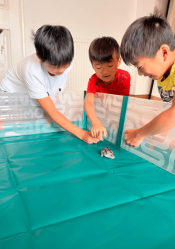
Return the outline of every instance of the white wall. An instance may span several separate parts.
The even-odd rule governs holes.
[[[9,0],[9,11],[0,11],[0,25],[2,28],[2,22],[7,24],[3,27],[10,29],[11,39],[12,59],[12,63],[15,63],[24,57],[35,52],[34,47],[30,38],[31,34],[31,28],[35,31],[44,24],[57,24],[66,26],[71,32],[74,39],[85,39],[92,40],[97,37],[102,36],[112,36],[120,43],[124,33],[129,25],[137,18],[153,12],[155,6],[157,6],[166,12],[165,8],[168,0],[91,0],[24,0]],[[150,87],[150,79],[138,76],[137,71],[133,66],[130,70],[131,74],[131,94],[148,94]],[[6,22],[1,20],[7,20]]]
[[[9,0],[9,14],[10,28],[11,44],[12,58],[12,62],[13,64],[21,60],[24,56],[23,49],[22,30],[22,17],[21,19],[22,11],[21,12],[22,5],[22,1],[20,0]]]
[[[22,41],[21,22],[21,16],[20,18],[21,12],[21,0],[7,0],[5,1],[1,1],[1,3],[7,3],[7,8],[5,8],[4,10],[2,6],[0,10],[0,28],[2,29],[6,29],[10,31],[10,35],[11,53],[11,57],[12,65],[23,58]]]
[[[91,41],[95,38],[101,36],[111,36],[115,38],[120,45],[125,29],[126,30],[130,23],[134,21],[136,16],[137,0],[82,0],[63,0],[65,1],[57,0],[52,0],[48,1],[40,0],[24,0],[24,15],[25,37],[26,50],[25,51],[26,55],[29,55],[35,52],[34,47],[30,38],[31,34],[31,28],[35,31],[44,24],[62,25],[67,27],[71,32],[74,39],[85,39]],[[68,90],[73,90],[76,83],[72,81],[72,88],[71,85],[70,79],[68,79]],[[88,80],[91,75],[90,75],[81,83],[83,84],[82,88],[86,90]],[[89,59],[88,60],[89,66],[90,68],[91,66]],[[71,73],[72,75],[75,65]],[[87,59],[88,57],[88,52],[87,54]]]
[[[24,57],[23,52],[22,32],[21,25],[21,20],[22,22],[21,15],[22,11],[21,10],[21,6],[22,0],[1,0],[0,3],[0,28],[4,30],[1,35],[0,40],[0,45],[1,49],[3,46],[3,51],[0,55],[0,81],[2,80],[8,69],[13,64],[20,60]]]
[[[32,28],[36,31],[38,28],[44,24],[57,24],[66,26],[70,30],[72,34],[73,38],[87,39],[91,40],[99,36],[113,36],[120,43],[124,32],[130,23],[134,21],[136,13],[137,0],[69,0],[28,0],[24,0],[25,33],[26,51],[26,56],[34,52],[34,49],[29,37],[30,37],[30,32]]]
[[[172,22],[173,16],[172,17],[173,13],[173,7],[175,0],[170,0],[170,2],[168,14],[167,19],[171,26]]]
[[[168,0],[138,0],[137,5],[137,7],[136,18],[140,18],[140,17],[149,15],[149,14],[154,12],[154,8],[157,7],[165,16],[168,2]],[[136,75],[135,80],[132,85],[133,91],[135,95],[142,95],[149,94],[151,85],[152,79],[148,78],[149,77],[139,76],[137,73],[137,77]],[[157,88],[154,87],[154,96],[159,96]],[[156,82],[153,84],[155,85],[158,83]],[[134,78],[134,75],[133,76]]]

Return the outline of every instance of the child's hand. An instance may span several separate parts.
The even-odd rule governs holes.
[[[82,132],[81,139],[85,142],[91,144],[99,142],[100,140],[101,139],[97,138],[92,137],[92,136],[90,131],[86,131],[82,130]]]
[[[102,122],[99,122],[94,125],[93,126],[91,130],[91,133],[94,138],[98,138],[103,141],[103,133],[105,138],[107,134],[106,128],[100,123]]]
[[[124,140],[125,138],[125,142],[128,146],[133,147],[138,147],[140,145],[144,138],[142,137],[138,134],[138,130],[136,129],[129,129],[127,130],[122,133],[127,135],[125,136]]]

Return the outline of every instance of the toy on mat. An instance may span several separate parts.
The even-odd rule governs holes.
[[[107,147],[106,147],[102,149],[101,152],[101,156],[106,157],[112,159],[116,158],[115,157],[113,152]]]

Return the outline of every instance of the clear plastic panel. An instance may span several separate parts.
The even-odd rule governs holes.
[[[0,96],[0,137],[32,134],[44,133],[51,132],[55,132],[63,130],[62,128],[52,121],[49,117],[40,106],[37,100],[31,99],[27,93],[2,93],[1,91]],[[53,101],[58,111],[62,113],[66,117],[75,124],[81,128],[83,127],[83,113],[84,91],[80,92],[60,92],[52,93],[50,97]]]
[[[171,173],[175,174],[175,128],[161,134],[153,136],[154,137],[147,138],[142,142],[140,146],[136,148],[132,148],[128,146],[124,143],[124,136],[123,138],[121,147],[141,157],[170,172]],[[158,101],[148,100],[130,97],[129,99],[124,128],[124,130],[131,129],[137,129],[145,125],[162,112],[170,108],[171,103],[167,103]]]
[[[107,134],[106,140],[107,140],[114,144],[116,143],[117,135],[119,124],[121,110],[123,98],[123,96],[119,96],[115,95],[100,93],[96,93],[94,100],[94,106],[96,114],[103,126],[106,127],[108,135]],[[92,127],[92,125],[89,119],[87,117],[87,127],[90,131]]]

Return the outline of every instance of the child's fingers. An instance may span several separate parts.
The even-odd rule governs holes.
[[[93,130],[93,136],[95,139],[96,136],[96,132],[94,128]]]
[[[96,143],[100,141],[99,138],[93,138],[93,141]]]
[[[99,132],[99,136],[98,136],[100,140],[104,141],[103,140],[103,130],[100,130]]]
[[[92,136],[95,137],[96,137],[96,134],[95,129],[92,129],[91,132]]]
[[[98,135],[98,129],[96,129],[95,132],[95,136],[97,139]]]
[[[128,130],[126,130],[122,133],[125,134],[126,134],[130,131]]]
[[[90,144],[94,143],[98,143],[99,141],[99,139],[97,138],[90,137],[88,143],[92,143]]]
[[[89,144],[98,143],[100,140],[99,139],[92,136],[93,131],[92,129],[90,133],[88,130],[85,134],[85,138],[84,136],[83,141]]]

